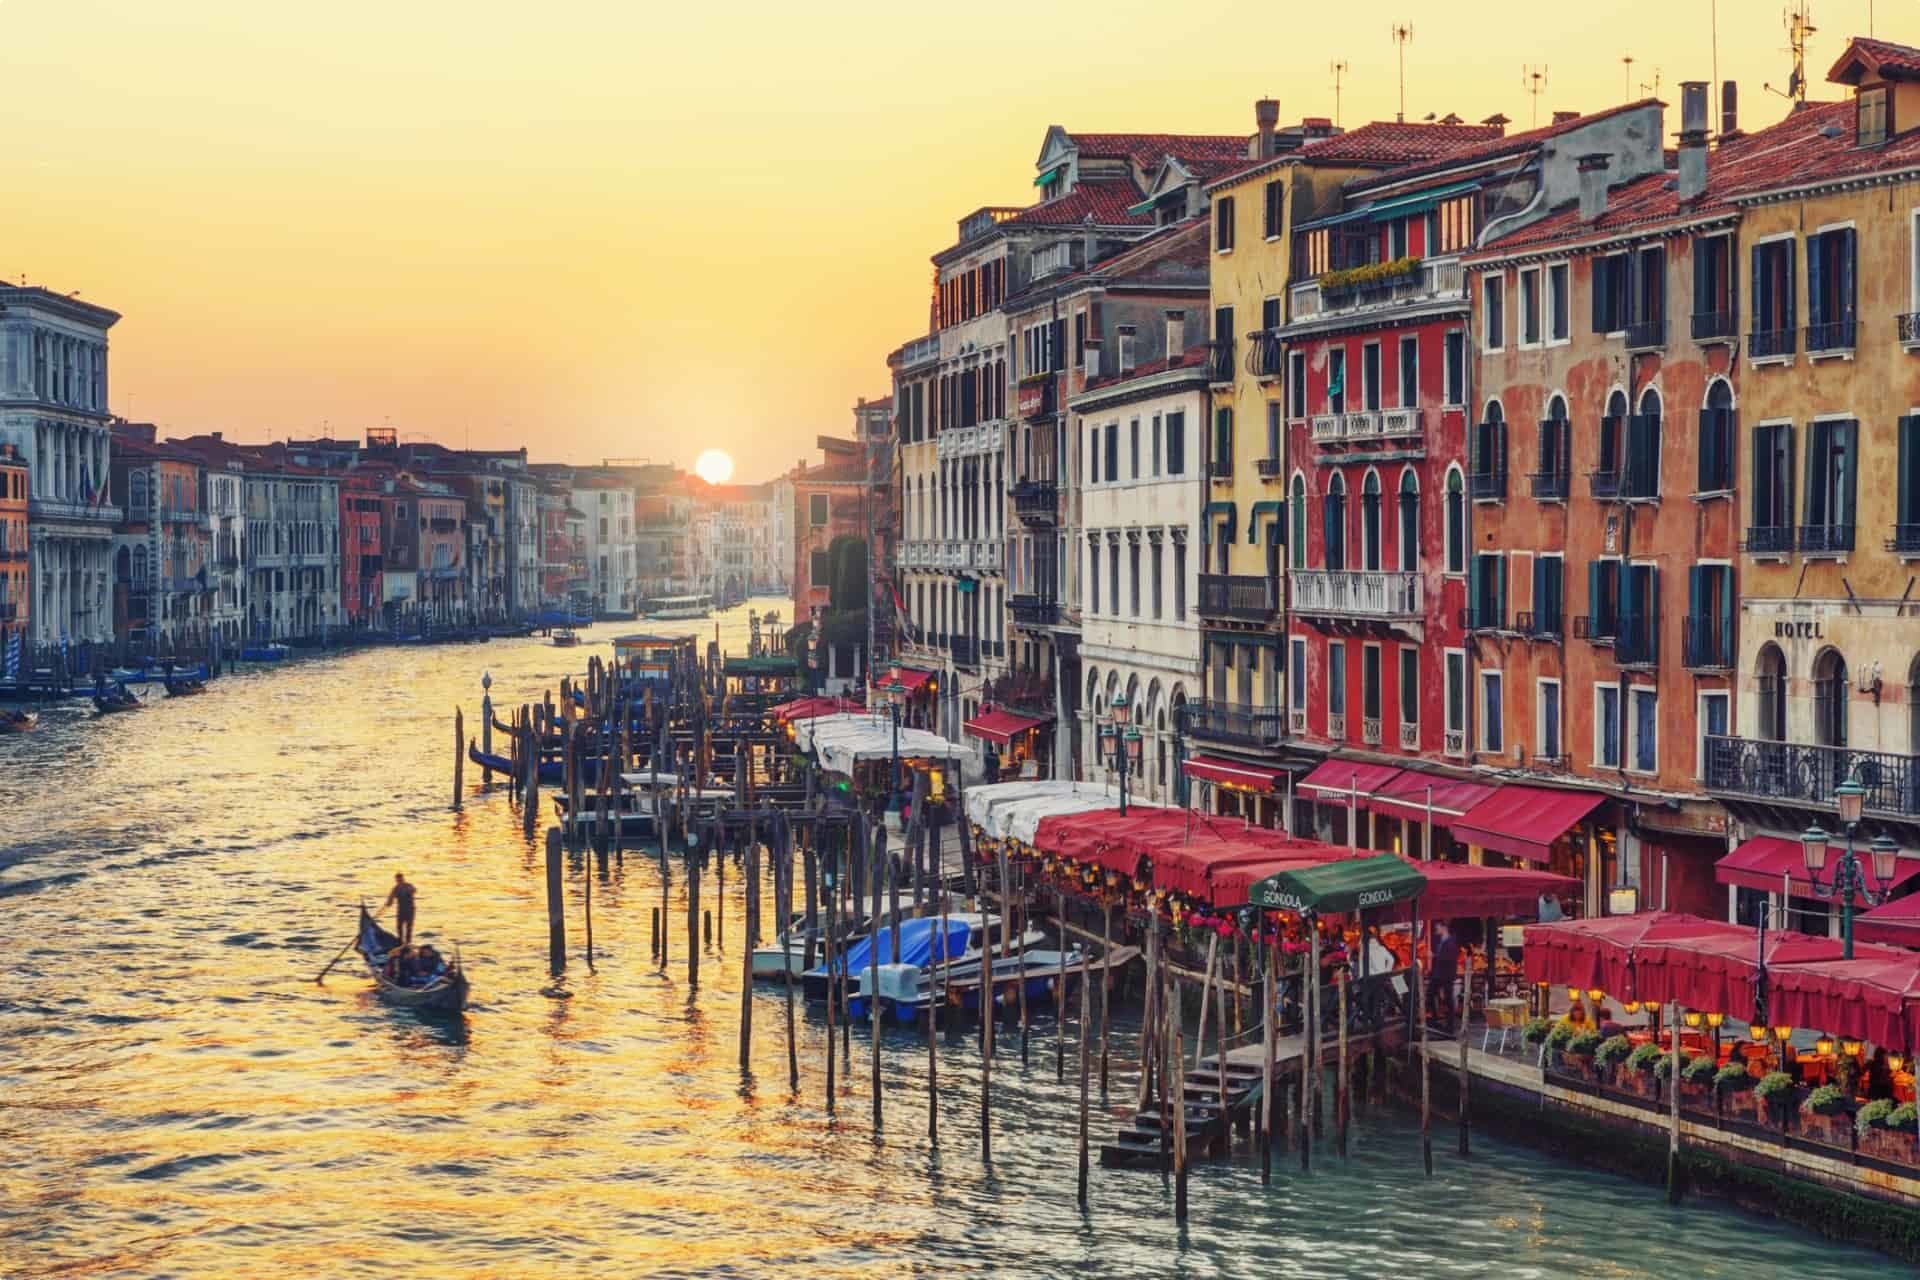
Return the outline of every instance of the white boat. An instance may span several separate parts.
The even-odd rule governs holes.
[[[710,594],[696,594],[659,597],[646,601],[643,614],[646,618],[660,620],[708,618],[711,614],[714,602]]]
[[[656,796],[663,796],[669,805],[684,801],[695,816],[702,815],[732,803],[737,793],[728,787],[688,787],[682,794],[679,775],[666,772],[621,774],[627,789],[617,796],[608,796],[608,824],[618,822],[622,836],[651,836],[656,834]],[[601,808],[597,791],[589,788],[583,792],[579,814],[571,813],[569,798],[563,794],[554,796],[554,804],[568,828],[583,824],[590,833],[598,830]]]

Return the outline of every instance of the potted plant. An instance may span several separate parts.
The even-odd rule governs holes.
[[[1552,1065],[1562,1066],[1561,1060],[1576,1031],[1574,1025],[1563,1020],[1553,1023],[1545,1035],[1544,1042]]]
[[[1731,1061],[1718,1069],[1713,1079],[1721,1113],[1736,1115],[1752,1120],[1757,1118],[1749,1098],[1756,1084],[1743,1062]]]
[[[1758,1118],[1763,1122],[1774,1121],[1784,1125],[1791,1112],[1791,1105],[1795,1096],[1795,1085],[1790,1075],[1782,1071],[1773,1071],[1763,1077],[1753,1089]]]
[[[1681,1086],[1682,1102],[1710,1110],[1714,1091],[1715,1081],[1719,1068],[1717,1063],[1711,1055],[1699,1055],[1689,1060],[1682,1070]]]
[[[1656,1043],[1647,1043],[1632,1049],[1625,1062],[1625,1070],[1616,1073],[1616,1082],[1623,1090],[1645,1098],[1657,1100],[1660,1095],[1660,1081],[1664,1080],[1667,1069],[1667,1057]]]
[[[1553,1025],[1550,1019],[1543,1017],[1537,1017],[1530,1020],[1523,1026],[1521,1034],[1522,1042],[1538,1051],[1539,1047],[1545,1042]]]
[[[1916,1162],[1915,1143],[1916,1110],[1913,1104],[1896,1105],[1891,1100],[1883,1099],[1867,1103],[1855,1116],[1857,1148],[1861,1153],[1880,1160],[1911,1166]]]
[[[1854,1120],[1849,1096],[1838,1085],[1826,1084],[1812,1090],[1802,1105],[1799,1123],[1807,1139],[1848,1150],[1853,1148]]]
[[[1633,1050],[1631,1043],[1624,1034],[1617,1034],[1601,1040],[1595,1049],[1594,1058],[1596,1069],[1603,1075],[1627,1060]]]
[[[1563,1057],[1577,1074],[1588,1080],[1596,1080],[1595,1058],[1602,1040],[1598,1031],[1584,1030],[1576,1033],[1567,1043],[1563,1051]]]

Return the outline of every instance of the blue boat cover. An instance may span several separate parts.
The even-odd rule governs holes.
[[[944,958],[956,958],[966,952],[971,927],[965,921],[948,919],[945,938],[946,946],[942,954],[938,918],[929,917],[901,922],[900,963],[923,967]],[[836,957],[836,969],[844,970],[849,964],[855,973],[871,966],[874,945],[878,945],[884,963],[892,963],[892,929],[883,926],[868,937],[856,943],[841,957]],[[817,966],[811,973],[825,976],[825,966]]]

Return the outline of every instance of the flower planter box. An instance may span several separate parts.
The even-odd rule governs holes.
[[[1561,1054],[1559,1060],[1561,1069],[1565,1074],[1588,1083],[1599,1083],[1594,1060],[1591,1056]]]
[[[1658,1103],[1661,1093],[1658,1080],[1652,1072],[1623,1067],[1615,1076],[1615,1084],[1623,1093]]]
[[[1844,1110],[1834,1114],[1824,1115],[1801,1110],[1797,1116],[1799,1136],[1808,1141],[1837,1148],[1844,1151],[1851,1151],[1853,1145],[1854,1117],[1851,1111]]]
[[[1913,1166],[1920,1165],[1920,1156],[1916,1156],[1915,1135],[1909,1132],[1870,1127],[1858,1134],[1858,1153],[1885,1162]]]
[[[1715,1099],[1716,1091],[1713,1086],[1690,1083],[1683,1080],[1680,1087],[1683,1107],[1705,1112],[1716,1112]]]
[[[1755,1125],[1769,1125],[1770,1117],[1765,1103],[1750,1088],[1742,1090],[1721,1090],[1720,1095],[1720,1107],[1723,1118]]]

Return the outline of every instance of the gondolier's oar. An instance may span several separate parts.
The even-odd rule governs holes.
[[[359,933],[357,929],[355,935],[314,979],[315,983],[320,983],[331,969],[336,965],[359,940]],[[378,915],[370,917],[377,923]]]

